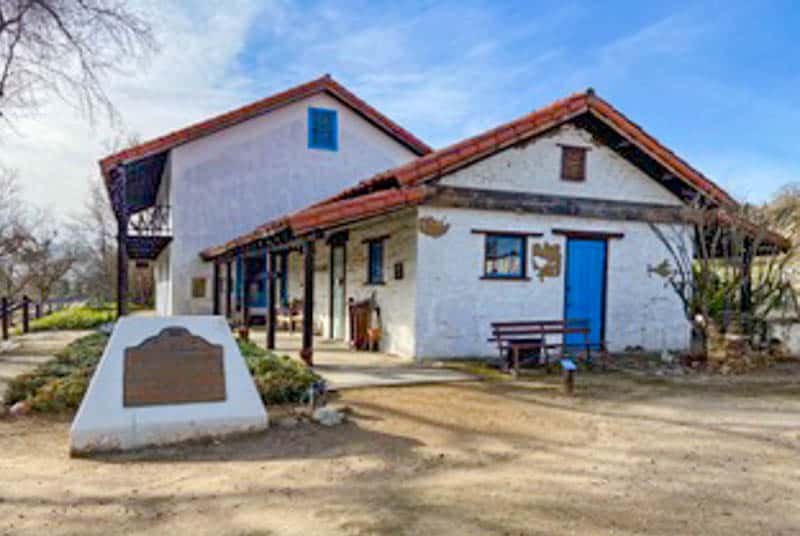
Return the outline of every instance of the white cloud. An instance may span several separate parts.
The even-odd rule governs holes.
[[[195,2],[190,8],[175,1],[150,0],[144,8],[151,12],[162,48],[147,67],[128,66],[128,73],[113,76],[107,87],[110,97],[120,111],[123,130],[150,138],[246,102],[250,90],[249,81],[230,72],[230,66],[242,48],[253,17],[265,5],[255,0],[240,0],[226,3],[226,9],[219,9],[219,3]],[[16,121],[16,132],[4,132],[0,144],[0,161],[19,170],[25,198],[51,210],[61,217],[82,208],[90,179],[97,176],[97,160],[105,154],[104,141],[114,137],[114,130],[101,117],[93,126],[63,102],[52,101],[35,115]]]

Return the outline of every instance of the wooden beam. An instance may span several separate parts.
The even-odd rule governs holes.
[[[268,350],[273,350],[275,346],[276,316],[276,301],[277,297],[276,286],[276,281],[278,276],[277,271],[277,254],[267,250],[267,308],[266,322],[267,326],[266,341],[266,346]]]
[[[0,315],[2,323],[2,340],[8,340],[9,336],[9,302],[7,297],[2,297],[0,300]]]
[[[588,198],[582,198],[510,191],[500,191],[483,189],[437,186],[433,195],[425,204],[432,206],[520,212],[553,215],[562,215],[618,221],[639,221],[655,223],[673,223],[686,221],[687,217],[684,207],[658,204]]]
[[[212,284],[213,294],[213,315],[220,315],[220,270],[219,263],[215,261],[213,264],[213,269],[212,274],[213,280]]]
[[[226,318],[230,319],[232,312],[232,298],[233,284],[232,263],[231,259],[226,262],[226,274],[225,297],[225,314]]]
[[[23,333],[28,333],[30,328],[30,312],[29,310],[31,301],[27,295],[23,295],[22,302],[23,326]]]
[[[126,188],[126,171],[124,166],[119,166],[116,170],[115,176],[114,195],[116,202],[117,234],[117,314],[119,319],[127,314],[128,290],[128,238],[127,233],[128,229],[129,217],[127,205]]]
[[[242,288],[241,292],[242,300],[242,311],[243,323],[245,327],[249,326],[250,319],[249,294],[249,289],[250,283],[248,273],[247,256],[243,255],[242,258]]]
[[[552,233],[558,235],[562,235],[570,238],[603,240],[624,238],[624,233],[618,232],[594,231],[588,230],[552,229]]]
[[[492,234],[512,236],[525,237],[539,237],[543,236],[543,233],[539,232],[515,231],[507,230],[499,230],[477,229],[472,229],[471,232],[473,234]]]
[[[314,301],[314,267],[315,245],[313,240],[307,240],[304,245],[304,292],[303,315],[302,344],[301,357],[308,366],[313,366],[313,327]]]

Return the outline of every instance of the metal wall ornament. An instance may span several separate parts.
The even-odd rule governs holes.
[[[542,283],[546,278],[552,278],[559,277],[561,273],[562,256],[561,251],[561,245],[558,243],[551,244],[546,242],[538,242],[533,244],[531,259],[533,269]]]
[[[449,232],[450,224],[445,221],[430,216],[426,216],[419,219],[419,229],[421,233],[434,238],[438,238]]]

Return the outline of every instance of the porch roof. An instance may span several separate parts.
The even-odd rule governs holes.
[[[283,218],[278,219],[263,225],[249,233],[238,237],[224,244],[204,250],[200,256],[205,260],[210,260],[258,241],[281,237],[299,237],[320,230],[384,214],[422,203],[431,192],[426,186],[408,188],[384,190],[367,194],[354,199],[346,199],[325,204],[314,205]]]

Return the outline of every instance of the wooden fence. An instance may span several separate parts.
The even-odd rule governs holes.
[[[50,314],[81,300],[70,298],[48,300],[47,302],[41,303],[32,301],[27,295],[23,295],[20,299],[15,299],[7,297],[0,297],[0,320],[2,340],[9,340],[11,328],[15,326],[17,321],[21,323],[22,333],[28,333],[30,330],[30,322],[31,318],[37,319]]]

